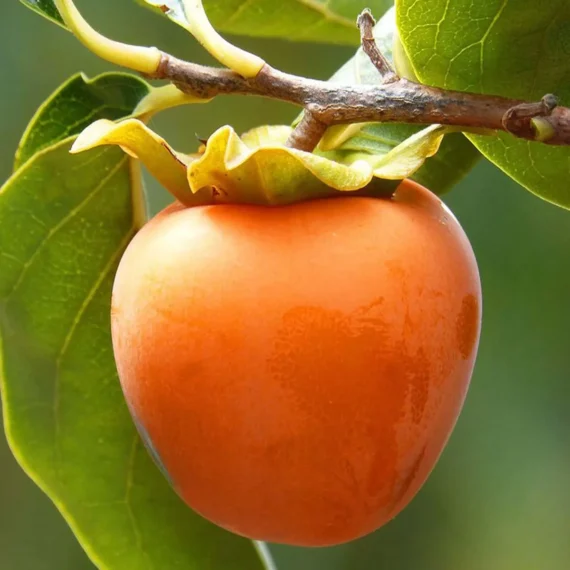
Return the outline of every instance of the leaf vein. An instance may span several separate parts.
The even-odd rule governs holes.
[[[241,15],[252,5],[258,0],[245,0],[229,17],[224,24],[224,28],[233,24],[237,19]]]
[[[356,29],[356,26],[354,21],[348,18],[335,13],[328,7],[328,2],[324,3],[319,2],[316,0],[296,0],[301,4],[317,12],[323,16],[323,18],[331,22],[339,23],[344,26]]]
[[[487,40],[490,34],[494,27],[498,22],[507,6],[509,0],[503,0],[503,2],[497,13],[492,20],[485,33],[480,41],[480,79],[479,83],[480,85],[480,89],[483,90],[484,61],[484,47]]]
[[[28,271],[37,257],[53,237],[71,220],[77,216],[88,203],[103,189],[105,185],[120,169],[126,162],[128,157],[124,156],[117,164],[97,185],[83,200],[66,215],[50,230],[24,265],[21,272],[12,288],[2,300],[6,301],[16,292],[23,281]]]

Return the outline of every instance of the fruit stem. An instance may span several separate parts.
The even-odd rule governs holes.
[[[256,76],[265,64],[263,59],[239,48],[228,42],[218,34],[211,24],[206,14],[201,0],[183,0],[183,4],[188,23],[186,27],[207,51],[221,63],[245,78],[251,78]]]
[[[146,74],[152,74],[157,71],[161,61],[161,52],[156,48],[131,45],[112,40],[102,35],[92,28],[82,16],[71,0],[54,0],[56,6],[66,25],[70,30],[90,51],[109,62]]]

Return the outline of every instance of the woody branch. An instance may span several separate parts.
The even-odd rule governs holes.
[[[340,84],[306,78],[282,72],[265,64],[254,78],[245,78],[230,70],[208,67],[184,61],[163,52],[159,68],[151,77],[171,81],[181,90],[196,97],[209,98],[224,94],[254,95],[281,100],[304,108],[306,114],[289,141],[288,145],[308,151],[312,151],[328,126],[361,122],[392,122],[451,125],[468,129],[477,128],[508,132],[521,139],[538,140],[551,145],[570,145],[570,108],[559,106],[555,96],[548,94],[536,103],[497,96],[447,90],[428,86],[398,77],[376,46],[371,32],[374,21],[369,12],[365,10],[358,19],[363,48],[385,79],[381,85]]]

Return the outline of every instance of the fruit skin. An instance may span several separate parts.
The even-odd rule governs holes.
[[[148,223],[134,238],[120,263],[113,290],[112,327],[114,350],[122,387],[132,415],[177,492],[194,510],[226,529],[254,539],[308,546],[324,546],[345,542],[370,533],[397,515],[417,493],[440,455],[461,410],[474,365],[480,333],[481,291],[477,266],[470,244],[456,219],[437,197],[415,183],[404,181],[391,199],[347,197],[310,201],[282,207],[220,205],[189,208],[173,204]]]

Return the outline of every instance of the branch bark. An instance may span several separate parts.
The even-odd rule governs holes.
[[[292,132],[287,141],[287,146],[301,150],[311,152],[317,145],[329,126],[319,120],[309,109],[305,109],[302,119]]]
[[[405,79],[390,76],[391,68],[385,68],[383,62],[378,63],[390,80],[380,85],[345,85],[310,79],[282,72],[266,64],[255,78],[246,79],[229,70],[208,67],[184,61],[163,53],[160,66],[152,78],[169,80],[184,92],[203,98],[226,94],[253,95],[281,100],[304,108],[306,118],[301,129],[298,127],[290,145],[311,152],[328,126],[361,122],[397,122],[430,125],[435,124],[451,125],[468,129],[476,128],[508,132],[517,137],[553,145],[570,145],[570,109],[558,105],[554,95],[547,95],[539,102],[530,102],[497,96],[447,90],[428,86]],[[366,37],[368,28],[365,24],[361,31]],[[537,129],[538,119],[540,123],[540,133]]]

